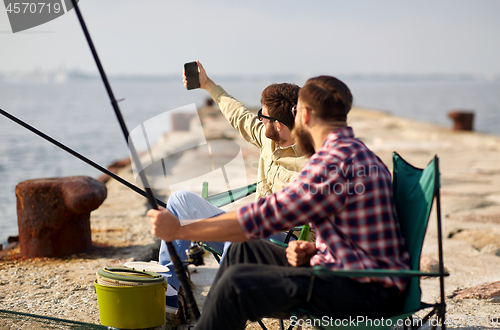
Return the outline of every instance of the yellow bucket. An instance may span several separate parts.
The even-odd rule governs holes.
[[[131,329],[149,328],[163,325],[166,321],[165,314],[165,294],[167,285],[166,282],[157,283],[152,285],[132,286],[107,286],[99,284],[96,279],[94,285],[97,296],[100,319],[102,325],[118,328]]]

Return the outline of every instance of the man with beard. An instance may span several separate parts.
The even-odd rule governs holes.
[[[296,308],[306,308],[316,315],[345,320],[355,315],[373,318],[396,314],[402,310],[406,278],[400,277],[354,278],[340,277],[328,274],[316,275],[312,281],[312,266],[321,265],[333,270],[350,269],[384,269],[409,270],[409,257],[399,226],[392,195],[391,174],[381,160],[359,140],[355,138],[352,128],[347,126],[347,115],[352,105],[352,96],[347,86],[338,79],[328,76],[319,76],[308,80],[300,90],[296,112],[294,134],[300,147],[312,154],[296,180],[281,192],[269,195],[236,211],[180,227],[178,219],[166,210],[149,210],[153,234],[166,240],[185,239],[242,242],[232,244],[214,280],[196,329],[244,329],[247,320],[255,321],[263,317],[287,317]],[[267,241],[258,239],[283,230],[308,223],[316,230],[316,242],[293,241],[286,250]],[[364,187],[355,191],[349,190],[349,186]],[[362,171],[369,168],[370,172]]]
[[[200,86],[208,92],[230,124],[239,131],[243,138],[260,149],[260,155],[258,171],[256,200],[271,193],[281,191],[298,176],[300,170],[307,161],[306,157],[300,156],[291,133],[294,126],[294,117],[291,110],[297,103],[299,89],[297,85],[285,83],[269,85],[262,93],[261,102],[262,108],[257,115],[252,113],[240,102],[225,92],[223,88],[215,84],[207,75],[202,65],[198,61]],[[221,209],[216,207],[194,193],[187,191],[178,191],[169,196],[167,203],[167,209],[179,219],[185,220],[214,217],[225,212]],[[166,298],[166,305],[167,311],[173,313],[177,311],[178,305],[177,291],[180,284],[174,271],[172,262],[165,241],[161,241],[159,264],[169,267],[170,271],[162,274],[166,279],[169,285]],[[182,261],[187,259],[185,250],[189,248],[191,242],[187,240],[177,240],[173,243]],[[203,241],[217,251],[222,253],[229,245],[221,242]],[[271,238],[283,241],[286,236],[281,233],[275,233]],[[184,85],[187,86],[187,77],[183,75]]]

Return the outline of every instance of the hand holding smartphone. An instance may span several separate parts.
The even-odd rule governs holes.
[[[190,90],[200,88],[199,74],[198,70],[198,66],[196,61],[193,62],[185,63],[184,66],[185,75],[187,80],[187,90]]]

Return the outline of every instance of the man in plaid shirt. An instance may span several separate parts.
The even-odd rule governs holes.
[[[270,195],[231,213],[181,226],[176,218],[167,211],[150,210],[148,214],[153,224],[152,233],[166,240],[181,239],[243,242],[231,246],[217,274],[196,329],[244,329],[247,320],[257,320],[265,316],[286,317],[296,308],[305,308],[317,315],[344,318],[351,316],[381,317],[397,313],[402,307],[406,279],[399,277],[365,278],[351,278],[323,275],[311,280],[312,266],[320,265],[333,269],[409,269],[409,255],[405,248],[393,202],[390,174],[383,162],[360,141],[355,138],[352,128],[347,127],[346,119],[352,104],[352,96],[347,86],[334,77],[320,76],[308,80],[299,93],[294,132],[299,149],[311,156],[297,179],[281,192]],[[316,232],[316,242],[292,242],[285,250],[266,241],[252,239],[264,237],[308,222]]]

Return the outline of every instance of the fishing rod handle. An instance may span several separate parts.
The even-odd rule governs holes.
[[[187,303],[189,308],[193,313],[195,320],[198,320],[200,316],[200,313],[194,297],[193,293],[191,289],[185,289],[190,288],[187,277],[186,272],[188,267],[184,268],[178,257],[177,253],[172,243],[167,243],[167,247],[172,261],[174,265],[174,269],[181,283],[181,285],[184,289],[184,293],[186,296]],[[179,276],[179,274],[183,274],[183,276]]]

